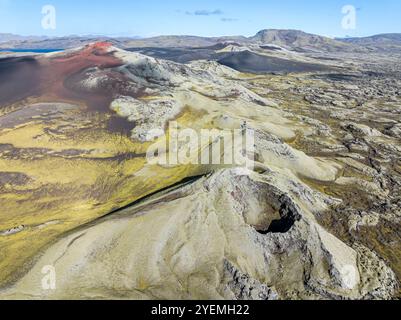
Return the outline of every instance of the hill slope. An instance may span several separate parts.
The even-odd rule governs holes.
[[[326,51],[330,52],[343,51],[353,51],[359,49],[351,44],[341,42],[327,37],[311,34],[296,30],[272,30],[264,30],[260,31],[254,36],[249,39],[253,42],[268,44],[273,44],[281,46],[291,50],[306,51]]]
[[[350,38],[338,39],[343,42],[365,47],[369,50],[374,51],[388,51],[401,52],[401,33],[390,33],[388,34],[381,34],[368,37],[356,38]]]

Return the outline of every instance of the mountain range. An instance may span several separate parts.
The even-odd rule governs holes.
[[[366,47],[372,51],[380,50],[393,51],[401,51],[401,34],[397,33],[391,33],[387,34],[383,34],[360,38],[353,38],[337,39],[343,42],[352,44]]]
[[[112,37],[91,35],[87,36],[69,36],[52,38],[48,37],[34,36],[22,36],[10,34],[0,34],[0,49],[68,49],[94,42],[101,41],[107,41],[116,46],[124,49],[129,48],[154,47],[170,48],[207,47],[222,43],[232,42],[243,45],[263,45],[270,44],[279,46],[288,50],[306,52],[359,52],[382,51],[398,51],[401,47],[401,34],[383,34],[360,38],[332,38],[311,34],[296,30],[287,30],[267,29],[259,31],[256,35],[250,37],[240,36],[209,37],[189,36],[160,36],[148,38],[126,37]]]

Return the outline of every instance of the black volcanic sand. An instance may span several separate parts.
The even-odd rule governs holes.
[[[278,47],[266,45],[261,46],[259,47],[266,50],[277,51],[281,51],[282,49]]]
[[[200,48],[166,48],[148,47],[143,48],[133,48],[127,49],[127,51],[136,52],[149,56],[156,58],[161,59],[167,60],[179,63],[188,63],[197,60],[214,60],[215,55],[215,49],[210,47]]]
[[[224,53],[216,53],[215,50],[222,49],[220,45],[200,48],[158,48],[154,47],[140,48],[132,48],[127,51],[138,52],[155,58],[168,60],[179,63],[188,63],[197,60],[213,60],[238,71],[257,74],[276,73],[297,73],[308,72],[327,71],[331,69],[323,65],[301,62],[294,61],[273,57],[264,56],[248,51]],[[264,45],[263,49],[277,51],[281,49]]]
[[[292,61],[274,57],[263,56],[247,51],[231,53],[218,61],[219,63],[239,71],[244,72],[257,74],[272,73],[298,73],[309,72],[326,71],[330,69],[323,65],[300,62]]]
[[[333,81],[338,82],[336,81],[343,82],[354,81],[359,79],[362,77],[361,75],[351,74],[329,73],[331,74],[325,74],[315,75],[311,76],[312,79],[327,80]]]
[[[38,61],[32,57],[22,57],[18,58],[6,58],[0,59],[0,107],[14,102],[18,100],[22,100],[37,92],[40,84],[39,84],[38,80],[40,69]]]

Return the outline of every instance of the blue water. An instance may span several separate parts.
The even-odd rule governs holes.
[[[47,53],[54,52],[63,51],[63,49],[0,49],[0,52],[7,52],[24,53],[28,52],[31,53]]]

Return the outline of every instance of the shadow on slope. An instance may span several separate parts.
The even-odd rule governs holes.
[[[219,63],[239,71],[258,74],[269,73],[286,73],[311,72],[329,70],[329,68],[323,65],[294,61],[273,57],[264,56],[248,51],[231,53],[218,60]]]

